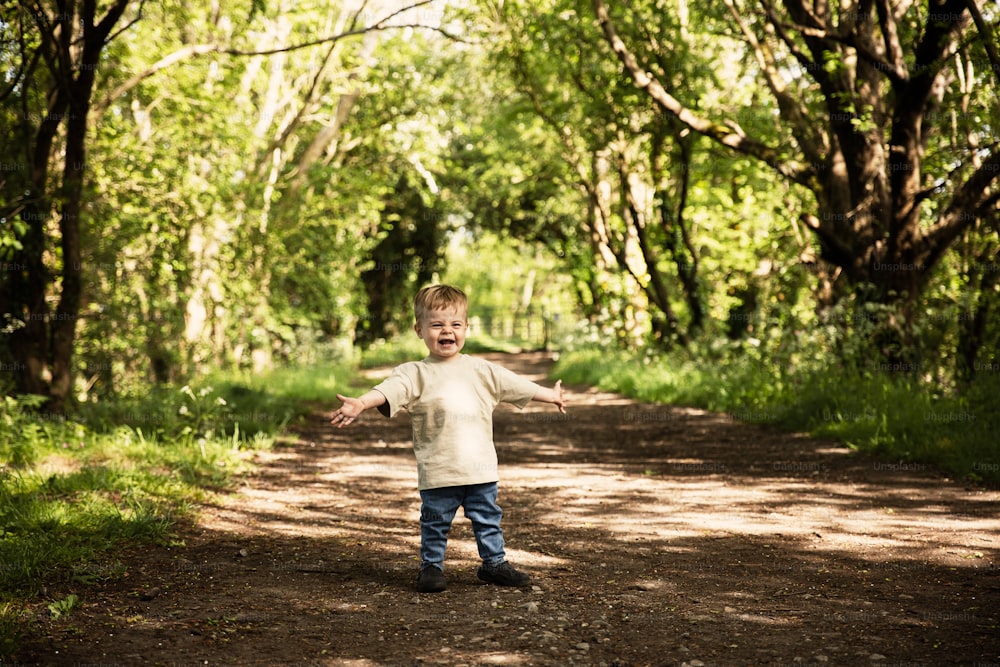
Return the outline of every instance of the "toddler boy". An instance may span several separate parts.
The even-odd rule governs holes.
[[[531,577],[514,569],[506,560],[501,526],[501,508],[497,505],[498,487],[497,456],[493,440],[492,414],[498,403],[505,402],[524,408],[531,400],[553,404],[566,413],[560,380],[552,389],[545,388],[491,362],[461,354],[468,327],[466,294],[448,284],[422,288],[414,299],[415,330],[430,352],[424,360],[405,363],[395,368],[391,376],[358,399],[337,394],[343,404],[332,416],[331,423],[340,428],[350,424],[367,409],[374,408],[389,418],[405,408],[410,413],[421,500],[421,565],[417,587],[419,592],[439,592],[445,590],[444,561],[449,529],[460,506],[471,521],[482,563],[476,575],[483,581],[504,586],[529,586]]]

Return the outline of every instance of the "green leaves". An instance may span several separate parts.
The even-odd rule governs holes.
[[[60,600],[55,601],[47,605],[52,620],[58,620],[69,615],[72,611],[78,607],[79,599],[77,595],[73,594],[69,594],[68,596]]]

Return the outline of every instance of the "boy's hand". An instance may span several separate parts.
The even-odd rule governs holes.
[[[346,426],[353,422],[359,415],[365,411],[365,404],[359,399],[345,396],[338,394],[337,398],[343,402],[342,406],[331,415],[331,424],[335,425],[339,428]]]
[[[541,387],[532,400],[556,405],[560,412],[566,414],[566,403],[561,384],[561,380],[557,380],[553,388],[549,389]]]
[[[553,389],[553,399],[552,403],[556,405],[561,413],[566,414],[566,405],[561,384],[561,380],[557,380]]]

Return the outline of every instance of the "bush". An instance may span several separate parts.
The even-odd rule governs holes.
[[[4,396],[0,408],[0,462],[16,468],[22,468],[32,465],[37,459],[40,451],[54,440],[61,439],[53,431],[60,431],[58,423],[40,420],[37,411],[45,402],[45,397],[34,395]]]

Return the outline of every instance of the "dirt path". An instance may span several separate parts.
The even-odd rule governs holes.
[[[24,663],[51,665],[628,665],[1000,665],[1000,492],[965,487],[924,468],[876,463],[824,441],[776,432],[704,411],[642,404],[577,386],[566,417],[539,403],[522,412],[501,407],[496,422],[508,558],[534,576],[536,587],[522,592],[483,585],[475,578],[476,550],[467,520],[457,518],[449,546],[449,590],[436,596],[414,593],[419,506],[407,419],[386,420],[372,412],[350,429],[332,430],[318,413],[289,445],[261,455],[261,467],[240,492],[207,509],[180,546],[116,555],[129,565],[128,577],[78,589],[84,607],[67,620],[41,624],[47,635],[32,642]],[[494,358],[514,370],[543,379],[549,363],[541,354]]]

